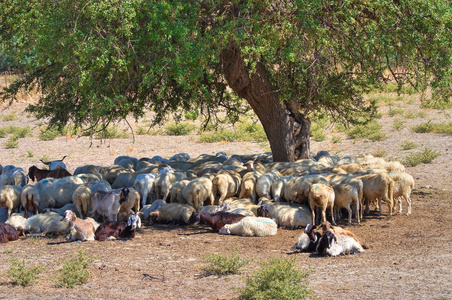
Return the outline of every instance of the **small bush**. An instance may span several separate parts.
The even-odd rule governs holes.
[[[410,150],[418,147],[418,145],[416,143],[408,141],[404,141],[401,145],[402,150]]]
[[[121,130],[118,127],[114,126],[109,126],[104,129],[104,130],[97,132],[94,134],[95,138],[100,139],[117,139],[128,138],[129,136],[127,129]]]
[[[338,143],[342,141],[342,137],[340,136],[335,135],[331,137],[331,141],[334,143]]]
[[[44,268],[41,266],[33,266],[27,267],[31,263],[24,260],[20,261],[16,258],[10,258],[11,265],[7,273],[12,279],[11,281],[14,285],[27,286],[33,284],[37,279],[39,274],[43,272]]]
[[[385,134],[381,133],[380,131],[382,127],[377,121],[374,120],[364,125],[359,125],[355,126],[349,130],[347,132],[348,136],[353,139],[361,139],[366,138],[372,141],[381,141],[387,138]]]
[[[10,149],[17,148],[18,146],[18,140],[20,138],[16,135],[14,135],[9,138],[8,139],[4,144],[5,148]]]
[[[402,115],[404,111],[402,108],[394,108],[390,107],[388,114],[391,118],[392,117],[396,115]]]
[[[46,127],[39,133],[38,138],[43,141],[49,141],[53,140],[58,137],[62,136],[62,133],[58,128],[54,127]]]
[[[266,262],[262,263],[262,267],[253,273],[250,277],[246,278],[246,287],[239,289],[241,293],[237,299],[273,299],[277,300],[284,299],[303,299],[311,297],[312,291],[307,288],[307,283],[305,279],[311,272],[304,272],[295,268],[295,259],[271,258]]]
[[[20,138],[22,138],[26,136],[31,136],[31,134],[32,132],[30,127],[29,126],[23,127],[19,127],[11,125],[1,128],[0,129],[0,137],[3,138],[7,136],[9,134],[17,135]]]
[[[262,142],[267,141],[267,137],[264,130],[262,125],[259,123],[254,122],[250,121],[246,121],[244,122],[240,122],[237,126],[237,139],[243,141],[249,141]]]
[[[61,270],[59,275],[53,278],[54,283],[59,287],[73,288],[76,285],[80,285],[87,282],[91,275],[89,271],[87,270],[93,261],[95,257],[87,254],[82,250],[78,250],[78,255],[74,255],[74,257],[63,260],[64,264]]]
[[[427,147],[425,147],[420,151],[411,153],[407,156],[403,162],[403,164],[407,166],[412,167],[416,166],[420,164],[426,164],[431,162],[440,155],[440,152]]]
[[[379,149],[374,150],[371,154],[375,157],[383,157],[387,155],[387,151],[383,150],[383,148],[381,147],[377,148]]]
[[[210,274],[222,275],[235,274],[240,274],[239,269],[248,264],[249,264],[250,260],[243,259],[237,254],[240,248],[238,245],[232,252],[230,256],[226,256],[220,253],[220,254],[213,253],[209,253],[204,256],[204,261],[210,265],[200,268]]]
[[[436,133],[452,135],[452,122],[446,123],[433,123],[431,119],[429,121],[412,127],[412,130],[417,133]]]
[[[171,123],[167,125],[166,126],[165,130],[168,135],[179,136],[187,135],[195,129],[195,125],[187,122],[182,122],[180,123]]]
[[[32,158],[30,157],[34,157],[34,154],[30,151],[27,150],[26,153],[27,151],[27,157]]]
[[[202,133],[199,138],[199,142],[210,143],[225,141],[230,142],[237,140],[237,136],[235,132],[231,130],[223,129],[217,130],[219,131],[208,133]]]
[[[405,125],[404,121],[403,121],[399,119],[395,119],[393,123],[393,127],[394,129],[399,130],[403,129],[405,126]]]
[[[3,117],[3,121],[7,122],[8,121],[12,121],[17,120],[18,117],[17,116],[15,112],[11,112],[13,113],[5,115]]]

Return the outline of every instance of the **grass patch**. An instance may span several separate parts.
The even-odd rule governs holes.
[[[338,143],[342,141],[342,137],[338,135],[334,135],[331,137],[331,141],[334,143]]]
[[[15,112],[12,112],[12,113],[5,115],[2,117],[3,121],[7,122],[8,121],[13,121],[18,119],[18,118]]]
[[[373,120],[364,125],[359,125],[355,126],[346,132],[351,139],[364,139],[364,138],[368,139],[372,141],[381,141],[386,139],[387,137],[385,134],[380,132],[382,127],[377,121]]]
[[[17,135],[13,135],[8,138],[8,139],[4,144],[5,148],[9,149],[18,148],[19,142],[18,144],[19,137]]]
[[[32,135],[32,131],[30,127],[28,126],[24,127],[20,127],[11,125],[8,125],[8,126],[0,128],[0,137],[3,138],[10,134],[16,135],[20,138],[23,138],[27,136],[31,136]]]
[[[136,133],[139,135],[149,135],[154,136],[162,134],[162,130],[160,129],[153,129],[149,126],[144,126],[138,125],[136,128]]]
[[[11,278],[12,284],[22,286],[24,287],[33,284],[44,270],[43,266],[29,266],[30,262],[23,260],[21,261],[16,258],[10,258],[11,264],[9,269],[7,273]]]
[[[416,143],[408,141],[404,141],[401,145],[402,150],[409,150],[417,148],[419,146]]]
[[[195,125],[191,123],[185,122],[181,122],[179,123],[170,123],[166,125],[165,130],[166,134],[174,136],[180,136],[187,135],[192,132],[195,128]]]
[[[403,120],[399,119],[395,119],[392,126],[393,128],[399,131],[400,130],[404,128],[405,126],[405,122]]]
[[[428,147],[424,147],[421,151],[414,152],[405,157],[403,164],[407,166],[412,167],[416,166],[420,164],[426,164],[431,162],[440,155],[440,152],[432,149]]]
[[[404,111],[402,108],[393,108],[392,105],[389,109],[388,115],[391,117],[394,117],[396,115],[402,115]]]
[[[129,137],[129,133],[127,129],[123,129],[123,130],[120,129],[116,126],[109,126],[104,129],[104,130],[96,132],[94,135],[96,139],[122,139],[127,138]]]
[[[38,136],[39,139],[43,141],[49,141],[53,140],[58,137],[62,136],[64,134],[58,128],[54,127],[45,127],[45,128],[41,130]]]
[[[387,155],[387,151],[383,150],[383,148],[381,147],[377,148],[379,149],[374,150],[371,154],[375,157],[383,157]]]
[[[278,258],[271,258],[261,264],[261,268],[254,272],[251,276],[246,278],[246,286],[243,288],[239,288],[240,294],[238,299],[273,299],[277,300],[282,299],[303,299],[310,298],[313,292],[307,288],[307,283],[305,279],[310,273],[299,270],[295,267],[295,258],[290,259]]]
[[[325,132],[325,128],[327,127],[328,123],[328,119],[324,117],[323,118],[315,119],[312,121],[310,131],[310,135],[312,139],[318,142],[323,141],[327,139],[327,136]]]
[[[71,288],[77,285],[80,285],[87,282],[91,275],[87,268],[92,264],[95,257],[90,255],[87,255],[85,251],[81,250],[76,251],[79,253],[72,256],[74,257],[64,259],[63,261],[64,263],[62,268],[57,276],[53,277],[53,282],[59,287]]]
[[[237,128],[237,139],[243,141],[248,141],[263,142],[267,141],[267,137],[264,130],[262,125],[259,123],[253,122],[249,120],[242,122],[238,123]]]
[[[412,127],[412,130],[417,133],[436,133],[443,134],[452,135],[452,122],[446,123],[433,123],[432,120],[427,121],[429,122],[425,122],[418,125]]]
[[[200,268],[209,274],[221,275],[236,274],[240,274],[239,269],[248,264],[251,260],[242,259],[238,254],[240,247],[239,245],[232,251],[230,256],[226,256],[220,253],[220,254],[213,253],[209,253],[204,256],[204,261],[210,265]]]
[[[199,141],[201,142],[208,143],[220,142],[224,141],[231,142],[236,140],[237,138],[237,134],[233,131],[222,128],[217,131],[213,132],[209,132],[201,133],[199,137]]]

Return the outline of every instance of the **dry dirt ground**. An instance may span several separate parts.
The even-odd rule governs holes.
[[[259,267],[259,263],[271,257],[295,258],[299,269],[314,271],[308,277],[308,285],[317,299],[452,299],[452,236],[449,227],[452,222],[452,186],[451,181],[452,137],[438,134],[414,134],[409,127],[428,120],[450,122],[452,110],[445,111],[427,110],[421,118],[405,118],[406,127],[400,131],[392,129],[394,118],[387,116],[388,107],[382,107],[383,118],[379,120],[388,137],[385,141],[377,142],[354,141],[344,137],[341,142],[312,142],[312,151],[326,150],[341,156],[363,153],[385,153],[385,158],[403,158],[410,152],[401,150],[401,142],[412,141],[419,145],[416,151],[425,146],[440,151],[440,156],[431,163],[406,169],[415,178],[416,188],[412,194],[412,216],[406,217],[406,202],[402,214],[387,218],[387,206],[383,207],[383,217],[374,213],[364,218],[362,224],[347,226],[370,248],[363,253],[333,258],[294,252],[289,250],[303,230],[279,230],[275,237],[251,238],[214,234],[204,225],[185,226],[165,225],[145,226],[134,240],[126,241],[67,243],[63,237],[35,238],[23,238],[18,241],[0,245],[0,299],[52,299],[56,298],[101,299],[235,299],[239,293],[232,287],[244,287],[245,279]],[[0,165],[12,164],[26,169],[34,164],[41,168],[40,157],[58,159],[68,154],[65,162],[72,173],[76,167],[86,164],[109,166],[118,155],[130,155],[138,158],[158,155],[168,157],[180,152],[187,152],[192,158],[202,153],[213,154],[224,150],[228,155],[268,152],[268,146],[245,142],[204,144],[196,143],[196,136],[137,136],[133,145],[131,139],[113,140],[102,143],[94,139],[92,146],[89,138],[63,137],[47,142],[40,141],[36,136],[20,139],[18,148],[7,149],[3,146],[7,138],[0,139]],[[79,248],[97,257],[90,269],[92,276],[87,283],[72,289],[57,288],[51,280],[62,266],[61,260],[76,253]],[[207,276],[202,272],[204,254],[214,252],[228,255],[240,244],[239,256],[253,260],[239,275]],[[25,288],[13,286],[6,273],[10,265],[8,258],[26,259],[45,267],[36,284]],[[23,126],[28,125],[38,131],[40,122],[23,113],[24,103],[19,103],[0,112],[0,127],[10,125]],[[2,117],[13,112],[19,117],[13,121],[1,121]],[[403,104],[404,111],[418,111],[416,104]]]

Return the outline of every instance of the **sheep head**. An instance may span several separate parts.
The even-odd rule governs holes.
[[[127,226],[131,226],[133,230],[137,228],[140,229],[141,227],[141,217],[140,219],[139,214],[131,212],[128,219],[127,224]]]
[[[61,221],[65,221],[69,223],[71,223],[75,222],[76,218],[76,217],[75,213],[70,210],[66,210],[62,219],[61,220]]]
[[[121,190],[119,195],[120,197],[119,203],[121,204],[126,201],[127,201],[127,198],[130,191],[127,187],[126,187]]]
[[[229,224],[224,225],[219,231],[219,234],[230,234]]]
[[[35,181],[35,175],[34,177],[35,170],[38,168],[35,166],[31,166],[29,169],[28,175],[31,180],[34,181]]]

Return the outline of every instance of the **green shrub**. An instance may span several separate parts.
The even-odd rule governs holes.
[[[393,127],[394,129],[399,130],[403,129],[405,126],[405,125],[404,121],[403,121],[399,119],[395,119],[393,123]]]
[[[271,258],[266,262],[262,263],[262,267],[253,273],[252,276],[246,278],[246,286],[239,289],[241,293],[237,299],[257,299],[268,300],[273,299],[277,300],[286,299],[303,299],[311,297],[312,291],[307,288],[307,283],[304,279],[311,273],[298,270],[295,266],[295,258],[291,259],[277,258]]]
[[[4,119],[2,120],[6,122],[8,121],[12,121],[17,120],[18,117],[17,116],[15,112],[13,112],[10,114],[4,115],[2,119]]]
[[[331,141],[334,143],[338,143],[342,141],[342,137],[337,135],[335,135],[331,137]]]
[[[17,148],[18,146],[18,141],[19,137],[17,135],[13,135],[8,138],[8,139],[4,144],[5,148],[10,149]]]
[[[436,133],[452,135],[452,122],[446,123],[433,123],[431,119],[429,121],[412,127],[412,130],[417,133]]]
[[[53,140],[58,137],[62,136],[62,131],[55,127],[46,127],[42,130],[41,130],[38,136],[39,139],[43,141],[48,141]]]
[[[168,135],[179,136],[187,135],[195,129],[195,125],[187,122],[183,122],[179,123],[171,123],[166,125],[165,131]]]
[[[19,127],[11,125],[8,125],[8,126],[1,128],[0,129],[0,137],[3,138],[7,136],[8,134],[12,134],[16,135],[20,138],[22,138],[26,136],[31,136],[31,134],[32,132],[30,127],[29,126],[23,127]]]
[[[214,132],[210,132],[202,133],[199,137],[199,142],[210,143],[225,141],[230,142],[237,140],[237,136],[235,132],[231,130],[223,129],[223,128],[219,130]]]
[[[404,141],[401,145],[402,150],[410,150],[418,147],[418,145],[416,143],[408,141]]]
[[[94,133],[95,138],[100,139],[117,139],[128,138],[129,134],[127,129],[120,130],[117,126],[107,126],[105,129]]]
[[[37,279],[39,274],[45,270],[42,266],[33,266],[27,267],[31,263],[24,260],[20,261],[16,258],[10,258],[11,264],[7,274],[12,278],[11,282],[15,285],[26,286],[33,284]]]
[[[348,136],[353,139],[361,139],[366,138],[372,141],[381,141],[387,138],[385,134],[380,132],[380,131],[382,127],[377,121],[373,120],[368,123],[364,125],[359,125],[355,126],[349,130],[347,132]]]
[[[26,153],[27,151],[27,157],[32,158],[30,157],[34,157],[34,154],[30,151],[27,150]]]
[[[244,121],[246,122],[242,122],[238,123],[237,128],[237,139],[242,141],[261,142],[267,141],[267,137],[264,130],[262,125],[260,123],[249,121]]]
[[[64,264],[62,269],[60,270],[59,275],[54,277],[53,282],[59,287],[73,288],[76,285],[80,285],[87,282],[91,275],[88,269],[95,257],[90,255],[87,255],[85,251],[81,250],[77,250],[78,254],[75,255],[71,258],[67,258],[63,260]]]
[[[200,268],[210,274],[222,275],[235,274],[240,274],[239,269],[248,264],[249,264],[250,260],[243,259],[237,254],[240,248],[238,245],[232,252],[230,256],[226,256],[220,253],[220,254],[213,253],[209,253],[204,256],[204,261],[210,265]]]
[[[377,148],[379,149],[374,150],[371,154],[375,157],[383,157],[387,155],[387,151],[383,150],[383,148],[381,147]]]
[[[396,115],[402,115],[404,111],[402,108],[394,108],[390,107],[388,114],[391,118],[392,117]]]
[[[429,163],[439,156],[440,152],[427,147],[425,147],[420,151],[411,153],[407,156],[405,158],[403,162],[403,164],[407,166],[412,167],[416,166],[420,164],[425,164]]]

